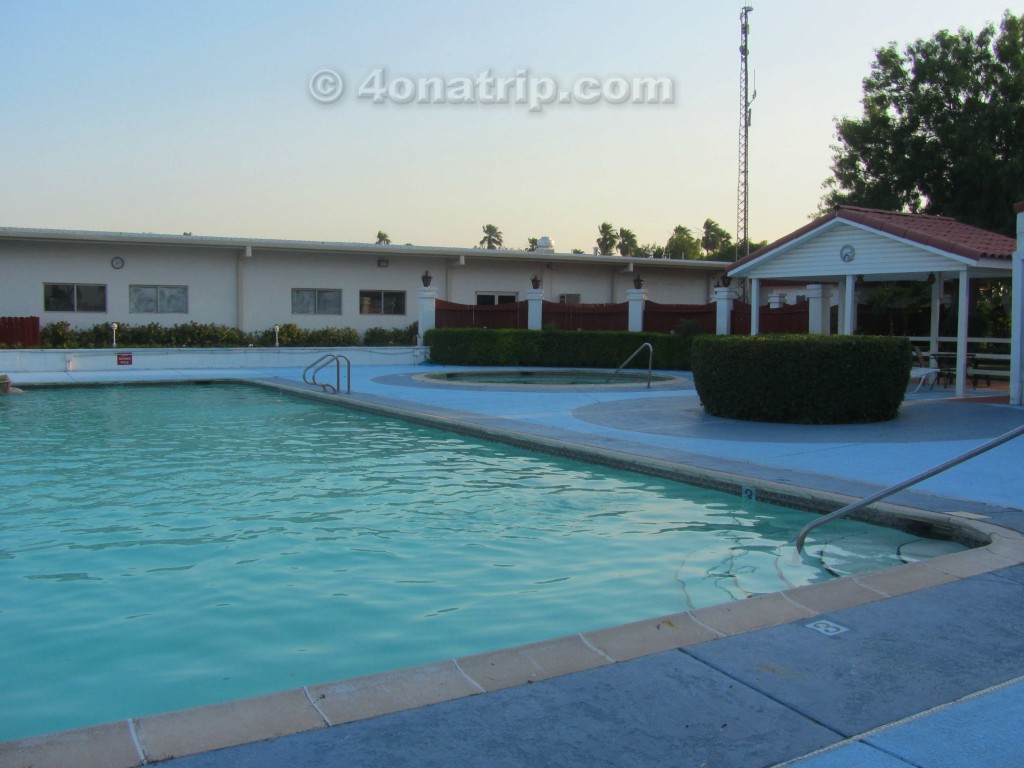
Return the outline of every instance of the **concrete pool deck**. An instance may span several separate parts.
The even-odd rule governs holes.
[[[0,744],[0,765],[133,765],[194,753],[167,763],[178,768],[291,765],[593,765],[774,766],[906,766],[1019,765],[1024,759],[1024,738],[1018,735],[1024,704],[1024,545],[1014,531],[1024,531],[1024,440],[1017,440],[892,498],[892,504],[994,531],[995,542],[986,548],[706,609],[397,673],[80,731]],[[351,406],[380,409],[557,451],[560,445],[621,465],[682,471],[715,484],[735,483],[756,493],[786,493],[812,501],[861,496],[906,478],[1024,423],[1024,409],[983,402],[955,401],[937,388],[909,397],[898,420],[877,425],[805,426],[733,422],[704,415],[688,382],[629,388],[517,388],[429,383],[417,376],[437,366],[353,367]],[[175,371],[145,374],[147,381],[248,378],[274,385],[301,388],[299,370]],[[15,385],[139,380],[130,373],[12,375]]]

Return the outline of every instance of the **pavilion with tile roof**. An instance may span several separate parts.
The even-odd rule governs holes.
[[[783,281],[807,283],[811,332],[828,333],[831,290],[837,290],[840,334],[851,334],[856,328],[856,288],[859,283],[924,280],[931,284],[930,352],[939,351],[939,309],[947,281],[958,283],[956,308],[967,307],[971,280],[1012,277],[1011,348],[1011,403],[1021,404],[1022,357],[1021,353],[1022,309],[1017,287],[1024,285],[1021,263],[1024,252],[1024,201],[1013,206],[1017,217],[1017,240],[968,225],[948,217],[896,212],[843,205],[740,260],[729,269],[727,277],[748,279],[751,297],[760,296],[761,281]],[[957,310],[956,394],[964,395],[967,372],[968,312]],[[758,312],[751,313],[751,334],[759,333]],[[723,295],[730,289],[717,289]]]

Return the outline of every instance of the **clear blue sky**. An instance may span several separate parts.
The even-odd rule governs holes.
[[[739,112],[739,2],[696,0],[522,0],[513,4],[444,0],[429,2],[133,0],[0,1],[0,226],[180,233],[369,242],[383,228],[397,244],[472,246],[487,222],[499,226],[509,247],[525,247],[528,236],[549,235],[560,251],[591,248],[602,220],[633,229],[641,242],[664,242],[677,223],[697,231],[709,216],[735,232]],[[855,4],[799,0],[751,0],[750,64],[757,80],[750,148],[750,236],[772,240],[804,224],[816,208],[829,167],[835,117],[860,114],[861,84],[877,48],[892,40],[902,45],[943,28],[972,28],[1002,19],[1006,0],[863,0]],[[522,104],[374,104],[355,95],[360,83],[381,66],[387,78],[510,76],[521,69],[568,84],[580,77],[666,76],[674,80],[674,105],[554,104],[534,113]],[[339,101],[321,105],[309,95],[309,78],[324,67],[343,74],[347,89]]]

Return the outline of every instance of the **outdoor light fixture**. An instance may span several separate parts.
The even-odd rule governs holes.
[[[928,277],[927,278],[927,284],[930,285],[934,285],[936,281],[936,275],[933,273],[929,273]]]
[[[109,325],[112,332],[112,348],[117,348],[116,334],[118,327],[118,323],[113,322]]]
[[[639,289],[643,287],[644,283],[644,279],[641,273],[637,273],[633,279],[633,283],[635,288]]]
[[[534,289],[539,289],[542,284],[542,280],[538,274],[534,274],[531,279],[531,284]]]
[[[279,336],[280,326],[276,324],[273,327],[275,338],[275,347],[279,347]]]
[[[429,271],[425,271],[421,277],[423,287],[429,287],[431,284],[433,278]]]

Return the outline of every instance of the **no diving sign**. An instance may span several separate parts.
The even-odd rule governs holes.
[[[130,351],[126,353],[117,353],[117,366],[131,366],[133,363],[133,355]]]

